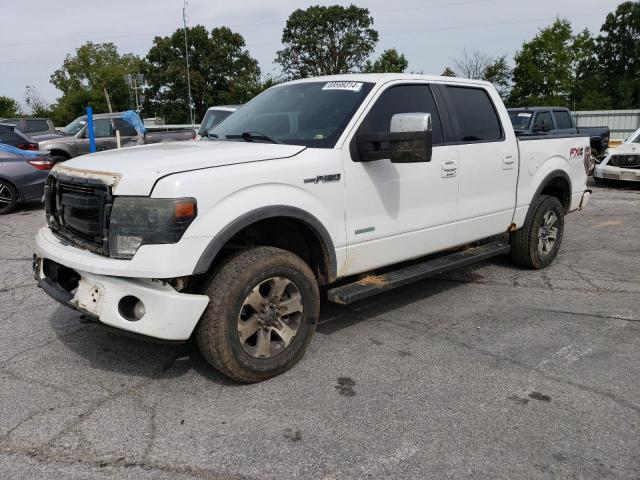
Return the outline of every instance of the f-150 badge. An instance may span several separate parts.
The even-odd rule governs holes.
[[[304,179],[304,184],[312,183],[316,184],[321,183],[338,182],[341,178],[341,174],[337,174],[319,175],[319,176],[312,178]]]

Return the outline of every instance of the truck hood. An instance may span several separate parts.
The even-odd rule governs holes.
[[[640,154],[640,144],[634,143],[623,143],[614,149],[610,149],[610,153],[613,155],[624,154]]]
[[[75,140],[72,135],[67,136],[60,134],[57,133],[53,134],[48,134],[33,136],[31,137],[33,141],[39,142],[56,143],[51,141],[63,140],[66,139],[66,140],[71,139]]]
[[[80,156],[57,165],[53,171],[76,177],[96,178],[112,185],[114,195],[150,195],[156,180],[171,174],[235,164],[292,157],[304,150],[303,146],[247,142],[223,141],[186,141],[140,146],[102,152]]]

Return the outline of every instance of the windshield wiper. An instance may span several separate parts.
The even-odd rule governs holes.
[[[218,139],[218,135],[214,133],[211,133],[210,130],[205,130],[204,134],[206,138],[211,139],[217,140]]]
[[[256,131],[251,131],[249,132],[244,132],[239,135],[226,135],[227,140],[228,139],[241,138],[248,142],[252,142],[256,139],[263,139],[271,143],[278,144],[283,143],[270,137],[260,132]]]

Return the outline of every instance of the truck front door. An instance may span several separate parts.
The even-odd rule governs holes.
[[[422,256],[451,246],[454,240],[458,188],[457,165],[457,145],[445,145],[448,128],[439,112],[436,101],[430,85],[423,83],[403,83],[386,86],[372,100],[373,105],[368,111],[343,148],[346,196],[347,261],[341,274],[352,274]],[[395,164],[386,159],[368,162],[354,162],[353,145],[355,134],[389,132],[391,117],[398,113],[428,113],[432,114],[434,148],[431,162]]]

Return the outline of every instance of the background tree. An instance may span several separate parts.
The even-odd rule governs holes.
[[[511,85],[511,79],[512,71],[508,63],[505,54],[503,56],[493,59],[489,65],[487,65],[481,77],[481,79],[492,83],[504,101],[509,96]]]
[[[378,40],[378,32],[372,28],[373,20],[368,9],[354,6],[344,7],[336,5],[327,7],[323,6],[312,6],[305,10],[297,9],[288,17],[282,36],[283,49],[277,52],[275,62],[281,66],[286,77],[292,79],[361,71],[366,60],[373,51]]]
[[[201,119],[208,107],[223,104],[243,103],[260,91],[260,70],[257,62],[245,48],[244,38],[226,27],[215,28],[209,33],[203,25],[188,28],[190,74],[192,97],[196,122]],[[144,69],[145,77],[149,87],[146,93],[145,115],[163,117],[167,123],[185,123],[189,122],[188,92],[185,65],[183,29],[178,29],[169,37],[155,37],[153,45],[147,55]]]
[[[627,1],[619,5],[614,12],[608,14],[596,42],[596,54],[601,72],[598,79],[603,87],[604,95],[609,97],[616,108],[637,108],[640,103],[640,2]]]
[[[43,99],[34,85],[27,85],[25,90],[24,103],[26,107],[27,114],[38,117],[51,117],[53,113],[50,105]]]
[[[513,71],[513,87],[508,101],[512,105],[524,106],[556,104],[570,106],[570,98],[575,82],[575,71],[578,65],[585,60],[588,50],[586,46],[591,34],[586,30],[577,35],[573,34],[570,22],[564,19],[557,19],[553,24],[541,30],[531,41],[523,43],[522,49],[515,54],[515,67]]]
[[[87,42],[76,50],[75,55],[67,55],[62,66],[51,75],[51,83],[63,93],[58,102],[55,111],[57,119],[60,123],[67,123],[82,114],[86,105],[91,105],[95,112],[108,112],[108,106],[103,89],[107,90],[114,111],[125,110],[133,107],[130,91],[123,78],[126,73],[138,73],[140,69],[140,59],[132,54],[120,55],[114,43],[97,43]]]
[[[0,117],[14,117],[20,114],[20,110],[18,102],[12,98],[7,96],[0,96]]]
[[[373,62],[367,60],[362,70],[365,73],[402,73],[408,68],[408,61],[404,55],[398,52],[395,48],[391,48],[384,51],[377,60]]]
[[[456,73],[455,72],[452,68],[447,66],[442,73],[441,76],[448,77],[456,77]]]
[[[459,76],[471,79],[482,79],[486,70],[494,62],[493,58],[483,52],[475,51],[469,51],[464,49],[462,53],[462,57],[454,60],[454,65]]]

